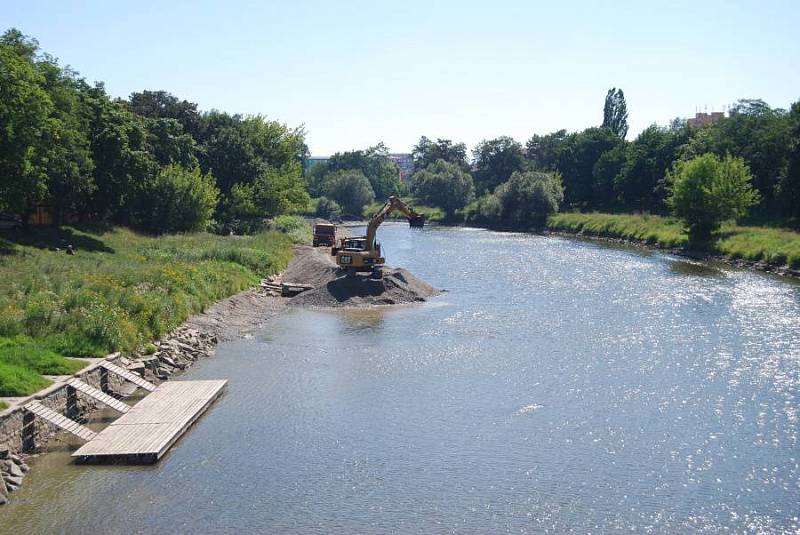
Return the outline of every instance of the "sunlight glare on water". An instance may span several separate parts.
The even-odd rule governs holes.
[[[386,224],[379,235],[391,264],[405,267],[446,292],[425,305],[387,309],[294,312],[271,321],[256,339],[220,345],[216,356],[187,373],[186,378],[228,378],[228,392],[160,464],[150,469],[67,466],[64,454],[34,460],[34,477],[4,510],[3,532],[230,532],[582,532],[798,532],[800,477],[798,466],[798,392],[800,385],[800,285],[777,278],[635,249],[603,246],[569,239],[455,228],[433,228],[415,232],[400,224]],[[59,516],[44,514],[44,503]]]

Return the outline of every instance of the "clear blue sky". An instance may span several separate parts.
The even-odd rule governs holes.
[[[421,135],[450,138],[472,146],[482,139],[507,134],[523,142],[534,133],[545,133],[561,128],[576,130],[601,123],[604,94],[611,86],[622,87],[627,97],[632,137],[650,123],[666,124],[672,117],[693,115],[697,107],[719,110],[739,98],[762,98],[773,106],[785,107],[800,98],[800,1],[615,1],[489,1],[279,1],[164,1],[160,2],[0,0],[0,28],[16,27],[39,40],[43,49],[74,68],[90,81],[103,80],[112,96],[127,97],[132,91],[162,89],[200,104],[201,109],[265,115],[293,126],[305,125],[312,154],[322,155],[384,142],[394,151],[407,152]]]

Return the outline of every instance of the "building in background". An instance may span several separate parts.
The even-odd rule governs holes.
[[[317,165],[326,163],[330,158],[330,156],[311,156],[304,160],[303,164],[303,168],[304,172],[308,172],[309,170]]]
[[[687,124],[692,127],[699,127],[714,123],[721,119],[725,117],[724,112],[712,112],[711,113],[697,112],[694,118],[690,118],[687,120]]]
[[[414,164],[412,156],[410,153],[394,153],[387,156],[397,164],[400,170],[400,180],[403,182],[407,181],[414,171]]]
[[[412,156],[410,153],[394,153],[388,155],[388,158],[396,163],[399,169],[399,177],[401,181],[406,181],[414,173],[414,164]],[[329,162],[330,156],[311,156],[303,161],[304,172],[308,173],[313,167]]]

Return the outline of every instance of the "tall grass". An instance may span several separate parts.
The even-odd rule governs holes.
[[[552,215],[548,220],[548,229],[579,233],[592,236],[620,238],[668,248],[685,248],[688,243],[688,236],[677,219],[652,215],[587,213],[563,213]],[[789,266],[793,268],[800,268],[800,233],[789,230],[764,227],[747,227],[731,225],[724,225],[709,244],[709,252],[752,261],[763,261],[776,266]]]
[[[271,231],[249,237],[226,237],[202,233],[156,237],[143,236],[126,229],[117,229],[95,232],[72,229],[31,231],[24,234],[0,235],[0,338],[0,395],[28,394],[48,384],[39,374],[73,373],[81,364],[63,357],[101,356],[114,351],[129,352],[172,329],[213,302],[253,286],[260,278],[284,269],[292,255],[292,238],[284,232]],[[64,253],[64,243],[74,244],[78,251],[73,257]],[[297,237],[303,229],[295,228]]]

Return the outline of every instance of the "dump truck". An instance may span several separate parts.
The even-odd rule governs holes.
[[[385,259],[381,253],[381,246],[376,240],[376,235],[378,228],[392,211],[397,210],[404,214],[412,228],[423,228],[425,221],[424,216],[416,212],[405,204],[399,197],[392,196],[387,201],[375,214],[370,220],[367,226],[367,234],[363,236],[342,238],[337,246],[332,248],[332,253],[336,258],[336,262],[339,269],[346,272],[348,276],[354,276],[359,273],[369,273],[377,278],[382,276],[381,269],[385,263]]]
[[[318,223],[314,225],[313,232],[313,247],[328,246],[332,247],[335,246],[336,238],[336,226],[330,223]]]

